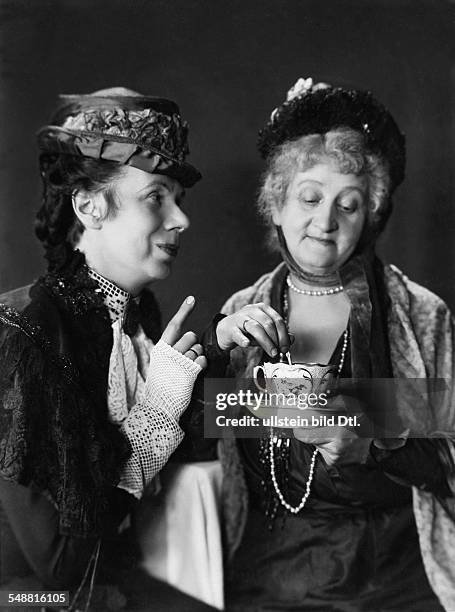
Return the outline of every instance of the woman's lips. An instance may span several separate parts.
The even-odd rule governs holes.
[[[161,244],[157,244],[157,246],[169,256],[172,257],[176,257],[178,253],[179,247],[180,246],[168,243],[163,243]]]
[[[329,246],[335,245],[335,241],[331,239],[314,237],[312,236],[306,236],[306,238],[308,238],[317,243],[322,245]]]

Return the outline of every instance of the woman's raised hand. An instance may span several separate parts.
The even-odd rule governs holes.
[[[273,358],[280,352],[287,353],[294,338],[289,335],[283,318],[270,306],[261,302],[247,305],[236,312],[226,317],[219,322],[216,329],[217,343],[222,350],[229,350],[237,346],[243,347],[254,346],[260,346]]]
[[[199,365],[204,370],[207,366],[207,362],[206,358],[203,354],[203,347],[198,341],[196,334],[190,330],[182,335],[182,328],[184,323],[189,315],[193,311],[195,304],[195,297],[189,296],[184,301],[176,313],[169,322],[164,331],[161,337],[163,341],[171,346],[176,350]]]

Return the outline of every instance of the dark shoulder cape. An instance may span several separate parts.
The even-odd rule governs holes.
[[[112,330],[108,312],[96,284],[88,275],[83,255],[76,252],[63,270],[43,277],[31,288],[29,304],[21,311],[4,305],[0,305],[0,475],[8,480],[43,491],[59,510],[61,533],[84,537],[101,533],[104,513],[107,509],[109,489],[117,484],[122,466],[130,454],[129,442],[108,419],[107,392],[109,360],[112,347]],[[141,301],[141,322],[147,334],[155,340],[159,334],[159,314],[153,295],[147,291]]]

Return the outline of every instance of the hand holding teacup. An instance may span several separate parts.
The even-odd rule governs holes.
[[[324,426],[311,428],[305,427],[293,428],[294,437],[303,443],[315,445],[328,465],[357,463],[364,463],[368,457],[370,445],[373,438],[366,434],[371,433],[370,425],[365,419],[364,404],[353,395],[346,395],[341,392],[329,397],[327,405],[324,411],[335,412],[341,416],[356,417],[357,426],[338,425],[334,427],[328,427]]]
[[[294,437],[304,443],[314,445],[318,450],[328,465],[357,463],[364,463],[368,456],[371,443],[374,438],[368,437],[360,437],[357,433],[354,428],[339,426],[327,428],[329,427],[310,428],[302,427],[293,429]],[[336,399],[340,402],[340,395]],[[331,433],[326,433],[328,429]]]
[[[302,410],[278,406],[274,409],[277,416],[294,417],[298,414],[312,423],[314,418],[318,424],[293,428],[294,436],[300,441],[317,447],[327,464],[342,463],[361,463],[367,458],[372,438],[360,437],[357,428],[337,424],[339,416],[355,416],[360,420],[363,413],[363,404],[353,395],[344,395],[337,392],[337,366],[309,363],[265,363],[254,368],[253,375],[255,384],[259,390],[270,395],[279,394],[283,397],[305,393],[308,397],[312,395],[317,402],[310,407]],[[336,425],[324,425],[331,418],[335,420]],[[317,401],[324,396],[324,402]],[[261,373],[264,379],[258,378]]]
[[[310,428],[314,430],[314,421],[319,422],[321,417],[335,419],[346,406],[332,399],[329,406],[328,399],[335,393],[337,386],[337,367],[331,364],[303,363],[292,363],[288,353],[289,363],[283,362],[276,363],[268,362],[254,367],[253,372],[254,383],[264,397],[263,404],[269,407],[263,409],[260,415],[262,419],[268,416],[277,416],[280,422],[277,426],[281,428],[292,428],[298,417],[308,423]]]

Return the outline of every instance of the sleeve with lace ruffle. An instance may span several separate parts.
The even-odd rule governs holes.
[[[182,440],[184,435],[178,423],[180,417],[189,404],[196,379],[201,370],[200,366],[161,340],[150,351],[150,362],[142,401],[133,406],[122,425],[122,430],[128,439],[132,448],[132,454],[123,469],[119,486],[139,499],[144,489],[165,464]]]

